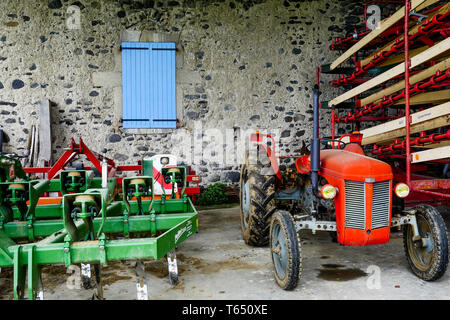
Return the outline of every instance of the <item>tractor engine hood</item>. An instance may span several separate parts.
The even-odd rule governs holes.
[[[334,176],[335,177],[341,179],[365,182],[368,178],[376,181],[389,180],[393,178],[392,170],[389,165],[381,161],[362,155],[356,153],[343,150],[322,150],[320,153],[320,162],[321,160],[320,170],[321,174]]]

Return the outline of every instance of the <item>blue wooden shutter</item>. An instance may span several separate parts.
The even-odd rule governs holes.
[[[175,43],[164,43],[122,42],[122,73],[123,95],[123,127],[127,129],[140,128],[176,128],[176,69],[175,60],[176,50]]]

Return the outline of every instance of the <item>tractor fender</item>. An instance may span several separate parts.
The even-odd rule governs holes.
[[[265,151],[271,162],[271,166],[277,178],[281,181],[282,179],[281,173],[279,167],[277,159],[274,153],[268,146],[263,144],[259,144]]]
[[[365,154],[362,148],[359,144],[353,143],[346,145],[343,150],[350,152],[351,152],[362,155],[364,156]]]

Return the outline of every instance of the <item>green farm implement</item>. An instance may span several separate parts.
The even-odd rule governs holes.
[[[17,157],[13,155],[0,154],[0,268],[12,267],[14,272],[14,299],[43,299],[43,288],[41,272],[44,265],[63,264],[68,267],[80,264],[86,289],[91,282],[90,273],[91,264],[95,273],[93,298],[103,299],[101,268],[111,261],[120,260],[160,259],[167,255],[170,282],[174,285],[178,282],[175,248],[198,231],[198,215],[190,199],[184,192],[186,185],[186,167],[174,167],[162,171],[160,183],[177,184],[178,194],[166,194],[156,197],[153,189],[152,162],[144,160],[142,174],[134,177],[118,178],[105,177],[95,178],[91,170],[64,170],[59,173],[59,179],[43,180],[34,180],[28,177],[21,166]],[[48,196],[56,193],[61,196],[55,197]],[[102,165],[107,166],[107,162],[103,161]]]

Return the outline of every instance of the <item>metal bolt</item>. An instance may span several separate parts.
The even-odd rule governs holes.
[[[104,251],[104,246],[100,246],[100,250],[103,251]]]
[[[29,228],[27,229],[31,229],[32,227],[32,225],[30,223],[27,227]]]
[[[64,247],[64,252],[66,252],[66,253],[70,251],[70,250],[67,246],[65,249]]]
[[[128,220],[124,220],[124,224],[127,224],[128,222]]]

